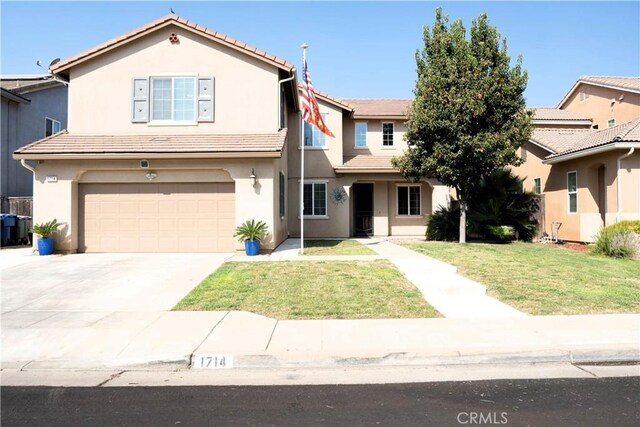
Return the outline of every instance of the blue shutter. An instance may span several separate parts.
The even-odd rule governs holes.
[[[143,78],[133,78],[132,91],[132,122],[149,122],[149,83],[147,77]]]
[[[198,80],[198,116],[197,120],[200,122],[214,122],[214,116],[214,77],[200,77]]]

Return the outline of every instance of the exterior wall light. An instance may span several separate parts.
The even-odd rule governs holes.
[[[147,172],[146,174],[146,178],[150,180],[154,180],[159,175],[155,172]]]
[[[254,171],[254,168],[252,168],[251,174],[249,177],[251,186],[255,187],[255,186],[257,182],[257,178]]]

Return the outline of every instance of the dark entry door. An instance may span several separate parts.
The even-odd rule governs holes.
[[[353,184],[354,204],[354,234],[357,236],[369,236],[373,235],[373,183],[357,183]]]

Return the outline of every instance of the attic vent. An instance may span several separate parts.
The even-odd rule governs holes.
[[[141,160],[140,163],[140,167],[143,168],[149,168],[149,161],[147,160]]]

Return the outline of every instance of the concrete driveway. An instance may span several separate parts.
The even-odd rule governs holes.
[[[91,358],[109,359],[118,355],[152,324],[157,324],[159,330],[167,331],[171,326],[169,310],[204,278],[233,254],[78,254],[62,256],[57,255],[42,257],[32,254],[31,249],[13,249],[0,252],[2,352],[2,363],[36,360]]]

